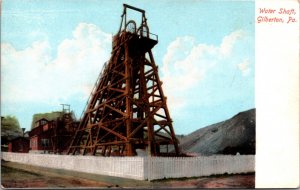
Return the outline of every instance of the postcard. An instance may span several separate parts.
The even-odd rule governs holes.
[[[66,0],[62,1],[52,0],[37,1],[3,0],[1,6],[1,186],[7,188],[177,188],[299,188],[299,2],[295,0],[284,1],[272,0],[243,1],[217,0],[202,1],[198,0],[182,1],[178,0],[146,1],[125,0],[121,1]]]

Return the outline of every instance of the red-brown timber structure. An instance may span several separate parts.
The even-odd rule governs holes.
[[[119,31],[113,38],[113,43],[111,57],[109,61],[104,65],[89,99],[78,128],[74,136],[68,151],[69,154],[98,155],[107,156],[132,156],[137,155],[137,149],[141,149],[147,151],[148,155],[154,156],[171,155],[179,155],[178,142],[175,136],[170,115],[166,103],[167,98],[164,95],[161,82],[158,73],[158,68],[155,63],[151,49],[158,43],[158,36],[150,33],[147,23],[144,10],[124,4],[124,8]],[[139,27],[134,20],[127,21],[127,10],[141,12],[141,23]]]

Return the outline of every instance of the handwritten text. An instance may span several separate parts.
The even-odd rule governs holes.
[[[256,20],[258,24],[263,23],[284,23],[288,24],[297,22],[298,21],[296,18],[296,13],[295,9],[279,8],[280,9],[264,8],[259,8],[258,13],[259,13],[256,19]]]

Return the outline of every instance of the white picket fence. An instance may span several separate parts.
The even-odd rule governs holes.
[[[106,157],[84,156],[57,155],[45,154],[37,154],[15,153],[1,152],[1,158],[7,161],[16,162],[31,165],[53,168],[70,170],[82,172],[135,179],[140,180],[150,180],[168,178],[197,177],[218,174],[226,174],[224,173],[232,174],[254,172],[255,170],[255,155],[219,155],[211,156],[189,157]]]
[[[145,160],[145,165],[148,165],[148,171],[147,178],[153,180],[153,179],[174,178],[191,177],[206,176],[220,174],[228,174],[247,173],[255,171],[255,155],[237,155],[233,156],[229,155],[218,155],[216,156],[211,156],[189,157],[180,157],[176,158],[172,157],[153,157],[149,160]]]

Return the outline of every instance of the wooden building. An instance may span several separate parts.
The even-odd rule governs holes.
[[[18,137],[10,141],[8,145],[8,152],[12,152],[27,153],[29,152],[29,138],[27,137],[20,137],[22,136]]]
[[[44,118],[41,119],[35,122],[34,128],[30,131],[29,135],[30,139],[30,153],[45,153],[64,154],[67,150],[78,125],[78,123],[72,118],[70,113],[63,113],[62,111],[61,116],[55,119],[50,121]]]

